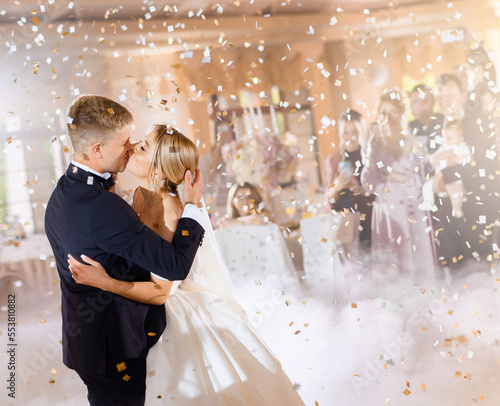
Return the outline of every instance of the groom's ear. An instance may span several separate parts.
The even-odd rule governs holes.
[[[102,159],[103,158],[102,154],[103,144],[101,143],[95,143],[91,145],[90,152],[94,157],[98,159]]]

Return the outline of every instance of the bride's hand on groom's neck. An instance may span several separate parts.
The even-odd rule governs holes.
[[[185,176],[185,183],[183,191],[183,198],[184,202],[200,203],[203,195],[203,177],[201,173],[200,169],[197,169],[195,175],[193,182],[193,175],[191,171],[187,170]]]

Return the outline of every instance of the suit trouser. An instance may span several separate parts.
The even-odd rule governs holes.
[[[111,367],[106,375],[91,374],[78,372],[78,374],[87,386],[88,392],[88,399],[91,406],[143,406],[145,401],[146,377],[146,358],[138,358],[125,361],[126,369],[119,372],[115,366]]]

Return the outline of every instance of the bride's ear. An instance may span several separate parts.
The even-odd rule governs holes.
[[[161,176],[159,176],[159,172],[156,168],[153,174],[153,181],[156,182],[161,181],[159,180],[164,180],[166,179],[166,175],[162,172],[161,171]]]

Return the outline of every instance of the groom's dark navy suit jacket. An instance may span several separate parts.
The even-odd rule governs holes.
[[[65,175],[61,177],[47,204],[45,220],[45,230],[55,256],[62,293],[63,347],[63,360],[65,365],[81,373],[104,374],[111,368],[128,359],[145,357],[149,348],[158,340],[166,325],[164,306],[142,304],[99,289],[75,283],[69,270],[67,254],[79,259],[82,253],[101,263],[110,275],[117,279],[132,281],[150,281],[149,271],[170,280],[182,280],[187,276],[204,234],[202,226],[191,218],[180,218],[172,244],[163,240],[153,231],[140,222],[132,209],[123,199],[104,188],[104,179],[70,164]]]

